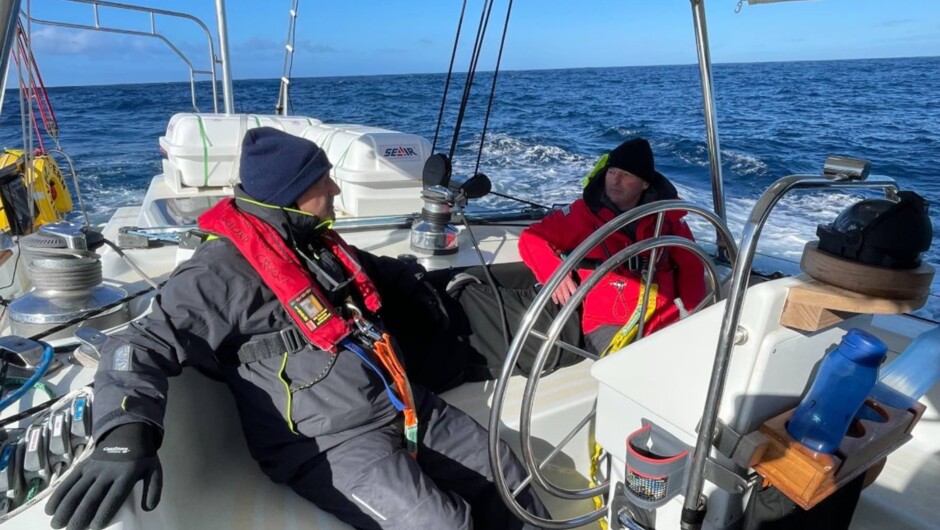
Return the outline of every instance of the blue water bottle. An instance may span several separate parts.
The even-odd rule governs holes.
[[[796,440],[808,448],[818,452],[831,454],[837,450],[853,419],[876,382],[879,366],[885,357],[887,346],[874,335],[853,327],[844,335],[838,347],[825,356],[810,389],[797,408],[787,425],[787,431]]]

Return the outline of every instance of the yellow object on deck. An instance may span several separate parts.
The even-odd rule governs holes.
[[[65,179],[54,158],[48,154],[32,158],[32,168],[29,172],[25,170],[22,150],[6,149],[0,155],[0,169],[15,165],[20,165],[19,173],[25,187],[32,196],[33,205],[33,230],[45,224],[62,220],[64,215],[72,210],[73,206],[71,195],[65,183]],[[0,204],[0,232],[10,230],[10,223],[4,205]]]

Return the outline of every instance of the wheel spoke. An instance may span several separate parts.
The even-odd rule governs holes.
[[[595,361],[599,359],[599,356],[563,341],[559,340],[555,340],[555,345],[567,351],[578,355],[587,359],[593,360]],[[544,341],[548,340],[547,336],[541,332],[536,330],[530,331],[530,335],[535,337]]]
[[[545,458],[538,466],[541,471],[553,458],[560,454],[562,449],[567,446],[577,433],[589,423],[596,413],[596,403],[585,416],[562,440]],[[521,491],[531,482],[532,476],[530,473],[518,488],[512,494],[515,499]]]

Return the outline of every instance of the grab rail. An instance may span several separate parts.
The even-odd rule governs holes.
[[[196,100],[195,75],[200,74],[211,75],[213,111],[218,114],[218,98],[216,68],[216,64],[220,62],[216,56],[214,40],[207,26],[197,17],[184,13],[153,8],[113,2],[102,0],[62,0],[64,1],[91,5],[93,9],[94,25],[79,24],[66,22],[46,20],[24,15],[30,22],[38,24],[59,27],[156,38],[164,42],[189,68],[192,105],[195,111],[199,112]],[[165,36],[156,30],[156,15],[180,18],[196,22],[206,35],[209,51],[210,70],[196,69],[191,61]],[[122,10],[142,12],[149,14],[150,22],[150,32],[100,25],[98,7],[106,7]]]
[[[866,180],[845,180],[840,177],[828,178],[817,175],[791,175],[775,182],[763,193],[753,208],[744,226],[738,257],[733,266],[732,281],[722,322],[702,420],[693,454],[691,471],[685,494],[681,527],[685,530],[700,529],[705,507],[700,498],[702,493],[706,461],[711,447],[724,387],[736,329],[739,323],[749,275],[759,236],[773,208],[786,193],[795,189],[830,189],[881,188],[889,198],[895,196],[898,190],[896,182],[888,177],[874,176]]]

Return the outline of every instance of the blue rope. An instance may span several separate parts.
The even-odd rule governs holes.
[[[365,350],[348,338],[339,342],[343,347],[351,351],[361,358],[365,364],[371,368],[380,378],[385,386],[386,392],[395,408],[400,411],[404,411],[407,407],[399,398],[388,382],[385,376],[369,359],[369,357]]]
[[[47,371],[54,357],[54,350],[49,344],[41,343],[44,347],[42,360],[31,377],[19,388],[7,396],[0,400],[0,411],[4,410],[10,405],[18,400],[36,384]]]

